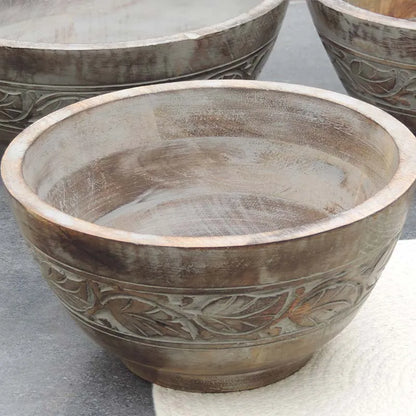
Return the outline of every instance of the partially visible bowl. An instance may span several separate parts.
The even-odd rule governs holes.
[[[232,78],[252,79],[258,75],[272,49],[286,11],[288,0],[157,0],[44,0],[40,1],[14,0],[0,3],[0,142],[8,142],[33,121],[55,110],[80,100],[114,90],[148,84],[191,79]]]
[[[227,80],[165,84],[120,91],[78,103],[42,118],[18,136],[5,153],[1,168],[4,183],[12,197],[12,205],[23,235],[40,263],[45,279],[75,320],[99,343],[120,357],[133,372],[146,379],[169,387],[198,391],[230,391],[258,387],[286,377],[304,365],[314,353],[350,322],[373,288],[396,243],[406,219],[416,176],[416,140],[408,129],[387,113],[350,97],[311,88],[281,84]]]
[[[382,108],[399,119],[415,132],[416,126],[416,22],[411,20],[416,19],[416,2],[412,0],[307,0],[316,27],[323,43],[346,90],[352,95]]]

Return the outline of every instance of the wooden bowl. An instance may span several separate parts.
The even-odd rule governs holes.
[[[406,124],[412,131],[416,133],[416,21],[416,1],[410,0],[307,0],[315,24],[323,43],[346,90],[352,95],[384,109]]]
[[[191,79],[229,78],[251,79],[256,77],[265,63],[274,44],[286,11],[288,0],[172,0],[44,0],[40,1],[15,0],[1,2],[0,9],[0,140],[7,143],[32,122],[53,111],[80,100],[111,91],[141,85]]]
[[[43,118],[21,133],[7,150],[2,163],[2,177],[11,197],[14,211],[23,234],[41,266],[45,279],[75,320],[97,342],[120,357],[134,373],[152,382],[178,389],[213,392],[255,388],[286,377],[304,365],[313,354],[350,322],[373,288],[394,247],[405,222],[416,174],[416,140],[407,128],[388,114],[359,100],[327,91],[283,84],[228,80],[165,84],[120,91],[77,103]]]

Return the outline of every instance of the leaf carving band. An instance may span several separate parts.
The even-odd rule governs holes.
[[[363,302],[375,284],[395,245],[395,239],[387,247],[345,270],[307,282],[289,285],[279,289],[263,289],[246,293],[212,293],[196,293],[189,294],[142,292],[129,288],[122,288],[123,282],[108,283],[80,276],[52,263],[38,253],[37,258],[41,265],[44,276],[51,287],[63,303],[77,319],[120,334],[143,339],[170,342],[187,341],[207,343],[255,341],[296,334],[327,324],[336,317],[347,315]]]
[[[341,80],[346,88],[353,94],[363,98],[378,106],[384,107],[387,111],[400,112],[412,117],[416,117],[416,65],[413,69],[411,66],[401,67],[400,64],[390,63],[384,64],[368,56],[365,57],[354,51],[337,44],[328,39],[321,37],[323,43]]]

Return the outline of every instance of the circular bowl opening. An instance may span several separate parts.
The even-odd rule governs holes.
[[[251,20],[269,11],[286,0],[229,0],[225,2],[218,0],[144,0],[138,1],[122,0],[44,0],[37,2],[29,0],[17,0],[6,2],[0,6],[0,44],[17,46],[62,49],[80,47],[106,47],[140,46],[146,44],[194,38],[204,34],[216,32]]]
[[[398,121],[374,107],[345,96],[312,88],[260,82],[214,81],[167,84],[121,91],[78,103],[50,115],[30,127],[11,144],[3,160],[2,173],[8,191],[28,209],[50,221],[83,232],[140,243],[187,246],[221,246],[268,242],[318,233],[362,219],[392,203],[412,186],[416,173],[416,144],[413,135]]]

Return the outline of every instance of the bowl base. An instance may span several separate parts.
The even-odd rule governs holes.
[[[125,366],[134,374],[148,381],[164,387],[192,392],[209,393],[222,393],[253,389],[265,386],[286,378],[302,368],[308,362],[312,356],[306,357],[308,358],[288,364],[247,373],[227,375],[211,375],[189,374],[182,374],[174,372],[166,371],[131,361],[126,360],[122,360]]]

